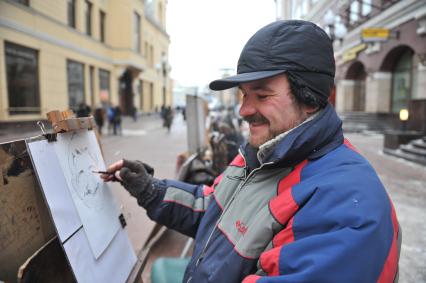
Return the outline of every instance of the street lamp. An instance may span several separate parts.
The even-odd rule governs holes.
[[[334,31],[334,27],[335,17],[333,12],[331,11],[333,10],[328,10],[324,16],[323,20],[325,25],[328,27],[328,34],[331,40],[334,41],[335,37]]]
[[[409,118],[409,111],[406,109],[401,109],[399,113],[399,117],[402,125],[402,131],[405,132],[407,127],[407,122]]]
[[[332,10],[328,10],[324,16],[323,21],[328,30],[327,33],[333,42],[337,39],[338,39],[340,43],[344,37],[347,33],[347,30],[344,24],[340,22],[340,17],[336,17]]]

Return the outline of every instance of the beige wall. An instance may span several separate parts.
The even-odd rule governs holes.
[[[338,80],[336,86],[336,109],[338,112],[351,111],[352,111],[353,107],[354,95],[354,88],[355,82],[352,80]]]
[[[123,0],[118,1],[108,0],[91,0],[92,5],[92,36],[85,35],[84,10],[84,0],[77,0],[76,29],[67,26],[67,18],[66,1],[50,0],[31,0],[28,7],[6,0],[2,0],[0,4],[0,121],[16,121],[40,119],[45,117],[46,112],[55,109],[63,110],[68,108],[67,72],[67,59],[73,60],[84,64],[85,74],[85,95],[86,103],[91,104],[89,76],[90,65],[94,67],[93,88],[95,106],[99,101],[99,68],[110,71],[110,95],[112,103],[118,104],[118,81],[125,69],[129,67],[140,71],[137,79],[142,79],[144,83],[144,111],[152,111],[149,82],[154,83],[154,100],[152,104],[159,107],[162,103],[162,88],[164,81],[161,71],[156,71],[155,64],[161,61],[162,52],[168,55],[169,37],[156,21],[145,19],[143,1]],[[41,107],[41,115],[9,115],[4,46],[5,41],[38,50],[39,88]],[[133,51],[133,14],[136,10],[141,17],[141,43],[142,49],[140,53]],[[99,9],[106,13],[106,43],[100,42]],[[153,48],[153,67],[147,63],[147,55],[143,45],[146,40]],[[166,78],[167,102],[171,104],[171,86],[170,79]],[[139,107],[140,102],[134,106]]]
[[[417,71],[417,80],[416,93],[414,99],[426,99],[426,66],[425,66],[420,63],[417,68],[416,73]]]
[[[386,113],[390,111],[390,105],[391,97],[390,99],[391,89],[391,82],[392,74],[388,72],[376,72],[367,77],[366,84],[366,112],[375,113]]]

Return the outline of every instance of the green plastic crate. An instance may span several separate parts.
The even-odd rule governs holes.
[[[151,270],[151,283],[180,283],[182,282],[185,270],[189,262],[190,258],[158,258],[154,263]]]

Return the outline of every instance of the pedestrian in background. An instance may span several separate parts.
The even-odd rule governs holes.
[[[262,28],[250,38],[241,52],[236,75],[210,82],[210,89],[219,91],[237,86],[242,94],[242,103],[239,113],[249,124],[250,134],[248,142],[240,148],[240,152],[211,186],[189,184],[173,180],[159,180],[153,176],[153,168],[139,161],[121,160],[111,165],[102,177],[106,182],[118,178],[123,186],[147,211],[148,216],[156,222],[195,238],[193,254],[185,273],[183,282],[264,283],[281,282],[343,282],[347,283],[394,282],[398,281],[398,267],[401,233],[392,203],[374,169],[343,136],[342,123],[328,99],[334,83],[335,65],[332,41],[321,28],[310,22],[293,20],[274,22]]]
[[[107,108],[107,112],[108,126],[108,133],[109,135],[114,128],[115,112],[114,108],[112,104],[109,104]]]
[[[98,129],[99,135],[102,135],[102,129],[104,124],[105,116],[105,112],[103,107],[101,106],[103,105],[98,105],[94,112],[94,119]]]
[[[122,115],[121,110],[119,106],[116,106],[114,109],[113,127],[113,134],[116,135],[121,135],[122,133],[122,129],[121,125],[122,119]]]
[[[137,121],[138,111],[136,107],[134,106],[132,106],[132,117],[134,122],[135,122]]]
[[[186,121],[186,108],[184,105],[181,110],[182,112],[183,120]]]
[[[166,106],[163,104],[160,109],[160,116],[162,120],[163,123],[162,124],[163,127],[166,127],[166,119],[165,121],[166,113]]]
[[[164,112],[164,125],[167,129],[168,132],[170,132],[171,127],[173,120],[174,115],[171,106],[166,106]]]

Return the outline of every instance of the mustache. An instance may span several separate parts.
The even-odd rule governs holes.
[[[255,114],[243,117],[243,120],[249,123],[269,123],[269,120],[262,115],[258,113]]]

